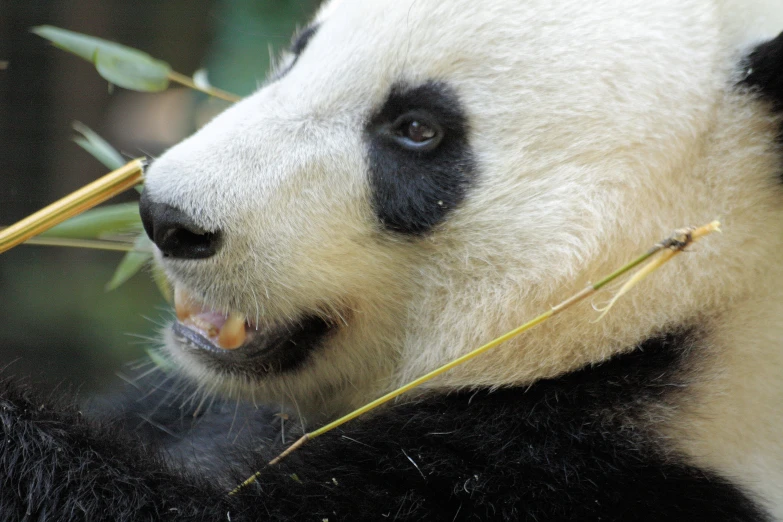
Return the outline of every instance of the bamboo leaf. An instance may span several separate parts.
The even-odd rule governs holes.
[[[120,168],[126,163],[121,154],[115,149],[105,140],[95,132],[79,121],[73,123],[73,129],[82,135],[74,137],[73,140],[75,142],[105,166],[111,170],[115,170]]]
[[[138,232],[142,230],[142,226],[137,203],[124,203],[122,204],[108,205],[87,211],[64,222],[42,233],[39,237],[53,237],[79,239],[94,239],[109,235],[130,232]]]
[[[163,355],[157,351],[152,349],[147,349],[146,352],[153,364],[157,367],[164,371],[170,371],[173,367],[172,362],[166,359]]]
[[[106,290],[110,291],[117,288],[127,281],[142,269],[153,257],[150,241],[145,234],[141,234],[137,239],[134,245],[134,250],[129,252],[125,255],[115,271],[111,279],[106,286]]]
[[[50,41],[57,47],[74,54],[94,64],[99,74],[111,83],[125,88],[139,91],[154,92],[162,91],[168,87],[171,68],[167,63],[156,59],[141,51],[99,38],[51,26],[45,25],[32,28],[32,32]]]
[[[146,92],[157,92],[165,90],[169,84],[170,67],[164,62],[155,60],[147,55],[139,56],[134,53],[128,52],[107,51],[103,49],[97,49],[93,61],[99,74],[111,83],[127,89]]]

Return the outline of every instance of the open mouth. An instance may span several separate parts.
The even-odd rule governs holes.
[[[336,322],[316,315],[304,315],[296,321],[270,327],[261,328],[239,313],[223,314],[199,302],[179,286],[175,291],[175,305],[177,320],[173,327],[173,333],[180,346],[198,357],[206,364],[216,369],[233,373],[266,373],[292,371],[299,367],[336,327]]]

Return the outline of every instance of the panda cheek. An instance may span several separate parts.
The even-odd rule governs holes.
[[[443,82],[429,82],[417,87],[394,86],[381,107],[371,119],[365,131],[367,159],[373,210],[382,227],[389,231],[410,236],[423,236],[430,232],[448,216],[464,199],[475,178],[475,164],[469,143],[467,120],[455,91]],[[437,119],[444,129],[444,135],[440,144],[432,150],[424,151],[407,150],[378,131],[407,111],[423,110]]]

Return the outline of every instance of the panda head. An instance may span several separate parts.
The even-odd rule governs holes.
[[[681,226],[722,218],[728,233],[655,276],[599,323],[589,303],[443,377],[431,386],[452,388],[525,384],[604,359],[660,331],[710,317],[756,282],[748,262],[763,259],[779,246],[751,235],[760,220],[780,226],[778,160],[770,145],[775,125],[749,93],[736,88],[751,22],[732,21],[732,0],[514,1],[346,0],[327,3],[309,28],[301,32],[269,81],[259,91],[228,109],[200,131],[156,160],[147,174],[141,212],[148,232],[159,248],[157,259],[177,288],[179,320],[164,332],[166,351],[183,370],[210,388],[266,400],[296,403],[306,411],[340,412],[468,351],[540,313]],[[766,8],[741,7],[745,17],[757,21],[770,18]]]

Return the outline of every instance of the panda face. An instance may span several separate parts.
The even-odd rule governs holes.
[[[543,310],[680,226],[724,218],[742,235],[748,217],[774,208],[771,171],[775,155],[755,151],[752,159],[715,152],[735,149],[736,132],[714,137],[737,60],[736,42],[720,31],[726,24],[713,2],[672,0],[477,2],[466,0],[345,0],[326,4],[309,29],[303,31],[268,83],[157,160],[147,174],[142,211],[148,231],[159,246],[158,260],[177,288],[178,321],[164,333],[166,350],[179,366],[211,388],[277,401],[296,401],[304,410],[341,411],[480,345]],[[661,327],[688,319],[727,292],[716,275],[732,253],[708,245],[702,257],[649,284],[643,297],[626,299],[602,324],[593,323],[589,305],[439,382],[449,386],[525,383],[599,360]],[[771,130],[759,119],[750,139],[765,143]],[[672,302],[671,291],[683,277],[689,281]],[[747,111],[725,125],[749,125]]]

